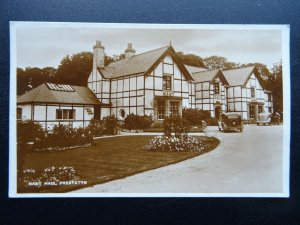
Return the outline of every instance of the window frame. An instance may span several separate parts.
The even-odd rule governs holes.
[[[157,104],[157,119],[160,120],[164,120],[165,118],[165,101],[158,101]]]
[[[214,94],[220,94],[220,83],[218,82],[214,82],[213,85]]]
[[[249,119],[255,119],[255,106],[253,105],[249,105]]]
[[[174,117],[179,116],[179,102],[175,101],[170,101],[170,117]]]
[[[163,75],[163,77],[162,82],[163,82],[162,86],[163,90],[167,90],[168,91],[172,90],[172,76],[170,75]]]
[[[76,110],[74,109],[56,109],[56,120],[75,120],[76,116]]]

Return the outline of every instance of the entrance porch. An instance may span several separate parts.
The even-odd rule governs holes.
[[[162,123],[165,118],[168,117],[182,116],[182,97],[170,96],[155,96],[154,101],[154,118],[153,118],[155,123]]]
[[[256,103],[252,102],[248,104],[248,118],[249,122],[255,122],[258,118],[258,114],[264,112],[264,105],[263,103],[255,102]]]

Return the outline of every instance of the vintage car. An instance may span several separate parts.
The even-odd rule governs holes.
[[[256,120],[257,125],[271,125],[272,123],[272,113],[268,113],[262,112],[264,113],[259,113],[258,116],[257,122]]]
[[[234,131],[241,132],[243,131],[243,122],[241,118],[241,115],[237,113],[222,113],[220,117],[220,119],[218,123],[219,130],[225,132],[230,132]]]

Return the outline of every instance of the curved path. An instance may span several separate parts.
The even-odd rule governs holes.
[[[73,192],[78,193],[280,193],[283,191],[282,176],[282,126],[266,126],[246,125],[243,133],[222,133],[218,131],[216,127],[210,127],[207,133],[215,136],[221,140],[221,144],[213,151],[203,155],[175,164],[167,166],[103,184],[81,189]]]

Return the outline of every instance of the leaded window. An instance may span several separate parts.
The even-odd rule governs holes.
[[[172,86],[171,83],[172,79],[171,76],[163,76],[163,90],[172,90]]]
[[[73,109],[57,109],[56,112],[56,119],[75,119],[75,110]]]
[[[157,105],[158,105],[157,110],[158,108],[158,119],[163,120],[165,116],[165,106],[164,101],[159,101]]]
[[[171,117],[175,117],[178,116],[179,112],[178,114],[178,102],[170,102],[170,115]]]

